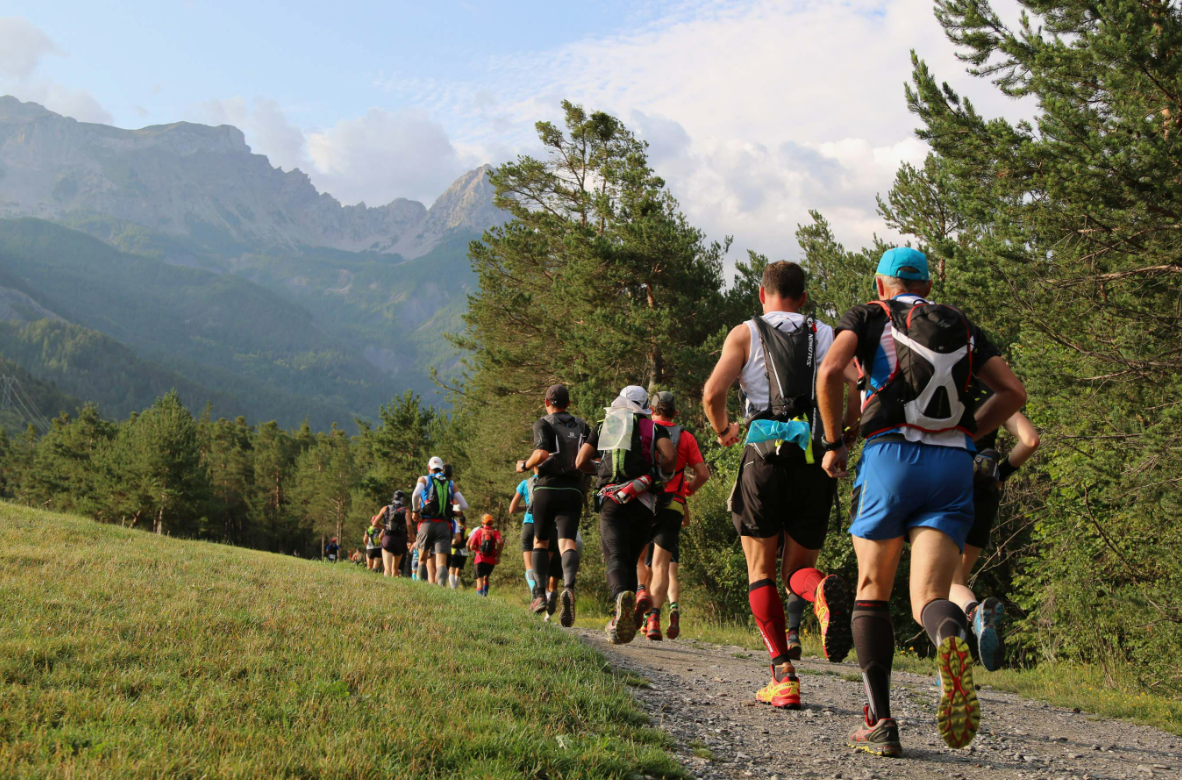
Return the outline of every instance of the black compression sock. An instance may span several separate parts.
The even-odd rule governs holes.
[[[894,650],[894,634],[888,601],[857,600],[852,613],[852,630],[854,643],[872,715],[876,719],[890,717],[890,680]]]
[[[799,630],[803,615],[808,602],[797,594],[793,593],[789,593],[786,605],[787,627],[789,631],[797,631]]]
[[[561,557],[561,562],[563,573],[564,587],[570,589],[574,589],[575,587],[578,570],[581,558],[577,549],[570,549],[563,553]]]
[[[939,646],[941,641],[952,636],[957,636],[964,640],[967,632],[967,619],[965,613],[954,603],[947,599],[934,599],[926,604],[921,611],[921,621],[925,630],[935,645]]]
[[[535,548],[532,553],[532,563],[535,579],[534,596],[544,595],[546,584],[549,578],[549,567],[550,553],[548,549],[543,549]]]

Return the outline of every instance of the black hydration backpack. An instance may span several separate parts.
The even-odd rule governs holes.
[[[558,412],[544,417],[555,433],[556,449],[539,468],[539,475],[564,477],[573,476],[581,476],[581,472],[576,468],[576,458],[583,441],[582,430],[584,421],[566,412]]]
[[[398,535],[404,535],[406,532],[405,511],[405,507],[391,504],[387,508],[385,523],[385,530],[387,534]]]
[[[767,409],[753,415],[751,419],[764,418],[786,422],[803,416],[810,420],[815,407],[816,343],[816,322],[809,316],[802,325],[787,333],[772,326],[761,315],[753,319],[760,339],[769,390],[769,404]]]
[[[920,301],[913,304],[893,300],[889,301],[873,301],[868,305],[880,307],[886,314],[885,328],[890,327],[896,355],[895,369],[883,385],[869,395],[863,404],[861,428],[866,438],[904,425],[930,434],[959,429],[970,435],[976,430],[970,383],[973,375],[971,327],[961,311],[950,306]],[[869,390],[869,375],[879,339],[867,339],[866,352],[858,356],[862,390]]]

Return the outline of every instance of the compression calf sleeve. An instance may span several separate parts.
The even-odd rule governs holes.
[[[967,619],[965,613],[953,602],[947,599],[935,599],[925,604],[921,612],[921,623],[934,644],[938,647],[943,640],[954,635],[964,640],[967,633]]]
[[[856,600],[852,614],[852,631],[854,643],[873,719],[890,717],[890,680],[894,651],[894,634],[888,601]]]
[[[807,603],[802,597],[794,593],[790,593],[788,597],[786,606],[787,626],[789,631],[798,631],[804,614]]]
[[[426,563],[420,563],[419,570],[419,577],[420,581],[426,582],[428,579],[428,569]]]
[[[535,583],[533,589],[535,597],[541,595],[548,579],[550,552],[546,549],[541,549],[535,548],[532,553],[531,561],[532,560]]]
[[[787,587],[791,594],[795,594],[810,603],[815,601],[815,593],[818,585],[825,578],[825,574],[813,567],[805,567],[794,571],[789,575]]]
[[[570,549],[563,553],[561,557],[561,564],[563,572],[564,587],[571,589],[575,587],[577,575],[581,558],[577,549]]]
[[[766,579],[750,584],[749,589],[749,601],[752,612],[772,660],[772,664],[777,666],[789,662],[789,658],[785,632],[785,612],[774,580]]]

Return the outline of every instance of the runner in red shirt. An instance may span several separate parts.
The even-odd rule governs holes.
[[[470,535],[468,542],[469,549],[475,552],[476,585],[478,594],[487,598],[489,591],[489,578],[494,568],[500,561],[500,556],[504,543],[501,533],[494,528],[495,518],[490,514],[483,514],[481,528]]]
[[[644,630],[648,640],[661,641],[660,611],[666,600],[679,557],[679,543],[681,528],[689,523],[689,517],[686,499],[704,485],[710,476],[709,468],[704,462],[697,441],[691,433],[673,422],[677,413],[674,395],[666,390],[653,395],[653,422],[666,428],[676,448],[676,463],[674,476],[667,481],[663,499],[654,518],[651,543],[652,548],[651,581],[649,587],[637,594],[637,613],[647,621]],[[677,602],[670,602],[668,636],[672,640],[679,635],[679,614]]]

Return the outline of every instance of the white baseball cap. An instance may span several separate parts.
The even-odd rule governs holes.
[[[443,469],[444,463],[440,457],[434,456],[429,459],[428,464],[428,470],[432,472]]]
[[[620,395],[610,404],[614,408],[625,408],[641,414],[649,415],[653,412],[648,408],[649,400],[649,393],[641,386],[627,386],[621,390]]]

